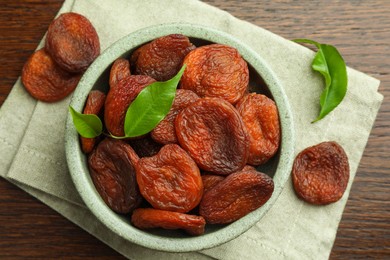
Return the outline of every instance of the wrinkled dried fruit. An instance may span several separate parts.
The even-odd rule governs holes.
[[[230,175],[214,187],[204,194],[199,208],[200,215],[204,217],[207,223],[214,224],[226,224],[237,220],[265,204],[272,195],[274,188],[273,180],[266,174],[252,170],[246,170],[237,172]]]
[[[80,79],[81,75],[77,74],[71,74],[63,70],[54,62],[50,56],[44,49],[40,49],[30,56],[30,57],[23,67],[22,76],[22,81],[25,88],[33,97],[41,101],[48,102],[56,102],[68,96],[76,87]]]
[[[83,111],[83,114],[90,114],[99,115],[103,108],[106,96],[104,93],[98,90],[93,90],[89,93],[86,104]],[[95,145],[96,139],[97,138],[88,138],[80,137],[81,141],[82,149],[84,153],[90,153],[93,149]]]
[[[93,26],[87,18],[79,14],[70,12],[62,14],[51,23],[48,30],[46,40],[45,47],[47,51],[53,58],[58,65],[65,70],[71,72],[76,73],[85,71],[100,53],[100,46],[98,34]]]
[[[141,229],[159,228],[170,229],[183,229],[188,233],[192,235],[200,235],[204,233],[204,229],[206,223],[203,217],[175,212],[168,211],[149,208],[139,208],[134,211],[131,220],[132,224],[137,227]]]
[[[179,34],[172,34],[158,38],[136,50],[133,54],[131,58],[132,63],[135,67],[135,74],[147,75],[159,81],[165,81],[170,79],[178,73],[182,65],[183,59],[189,52],[195,48],[195,47],[186,36]]]
[[[250,165],[245,165],[244,168],[243,168],[239,171],[243,171],[252,170],[257,171],[256,168]],[[201,171],[201,174],[204,175],[215,175],[215,173],[210,172],[206,171]],[[224,177],[219,174],[216,175],[220,176],[222,177]]]
[[[118,58],[120,59],[115,60],[112,66],[110,71],[110,75],[109,82],[110,88],[114,87],[117,83],[118,82],[124,78],[130,76],[131,74],[130,69],[130,65],[129,61],[123,58]]]
[[[131,146],[140,158],[153,156],[159,152],[162,146],[162,145],[154,141],[150,136],[150,135],[143,136],[145,137],[135,139],[131,139],[127,141]]]
[[[214,187],[223,180],[225,179],[225,177],[220,175],[215,175],[207,174],[205,175],[201,175],[204,188],[204,193],[205,193]]]
[[[168,144],[161,149],[158,154],[152,157],[145,157],[140,159],[136,167],[137,173],[137,181],[142,195],[154,208],[184,213],[189,211],[199,204],[203,193],[203,185],[199,170],[196,164],[190,156],[179,146],[175,144]]]
[[[156,141],[162,144],[175,143],[179,142],[177,140],[174,122],[178,113],[183,109],[194,102],[200,98],[193,92],[189,90],[178,89],[172,106],[169,112],[165,118],[159,123],[151,133],[151,137]]]
[[[224,100],[219,98],[202,98],[181,111],[178,115],[175,122],[175,127],[178,140],[183,149],[187,151],[196,162],[201,169],[217,174],[221,174],[226,175],[242,169],[245,165],[247,160],[249,150],[248,143],[249,138],[243,122],[240,116],[236,110],[231,104]]]
[[[256,168],[250,165],[245,165],[242,169],[241,171],[252,170],[256,171]],[[202,171],[201,174],[204,175],[213,175],[215,174],[206,171]],[[220,176],[222,174],[216,174]]]
[[[247,63],[243,59],[235,48],[220,44],[213,44],[196,48],[187,55],[183,61],[187,66],[182,78],[180,86],[183,89],[188,89],[193,91],[201,97],[217,97],[222,98],[233,104],[235,104],[244,94],[247,89],[249,81],[249,72]]]
[[[124,78],[118,82],[117,81],[116,87],[110,89],[107,95],[105,106],[104,119],[107,130],[112,134],[116,136],[124,136],[124,121],[127,109],[133,100],[135,99],[142,89],[156,81],[148,76],[140,75],[131,75],[131,76]]]
[[[123,141],[105,138],[90,155],[88,161],[90,173],[92,179],[97,191],[108,206],[115,212],[125,214],[130,212],[136,208],[143,201],[137,185],[136,179],[135,166],[139,160],[139,158],[131,147]]]
[[[237,103],[236,107],[241,116],[244,123],[248,131],[249,137],[249,142],[250,146],[249,151],[248,163],[254,165],[259,165],[264,163],[274,156],[278,149],[280,141],[280,128],[278,112],[275,102],[263,95],[254,93],[252,93],[245,96]]]
[[[292,173],[292,178],[295,190],[297,195],[306,202],[318,205],[326,205],[338,201],[343,195],[347,186],[349,178],[349,167],[348,158],[345,152],[341,146],[335,142],[324,142],[307,148],[298,154],[294,161]]]
[[[243,169],[241,170],[244,171],[251,171],[249,170],[257,171],[256,168],[250,165],[245,165]]]

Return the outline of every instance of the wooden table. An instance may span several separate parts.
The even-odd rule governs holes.
[[[382,80],[380,91],[385,97],[359,167],[330,258],[335,259],[351,259],[359,257],[390,258],[390,97],[390,77],[389,73],[390,63],[390,1],[386,0],[365,1],[361,0],[337,1],[280,1],[247,1],[207,0],[206,2],[229,12],[237,17],[248,21],[289,39],[304,37],[335,45],[341,52],[349,66]],[[122,258],[119,254],[48,207],[0,177],[0,259],[32,257],[39,259],[46,257],[51,259],[58,258],[96,258],[105,259]],[[39,0],[0,0],[0,105],[3,103],[20,73],[24,63],[34,50],[63,2],[62,0],[43,1]]]

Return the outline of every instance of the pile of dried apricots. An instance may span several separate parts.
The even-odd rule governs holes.
[[[100,44],[98,35],[94,27],[86,17],[76,13],[67,13],[61,15],[50,24],[46,37],[45,47],[37,51],[31,56],[23,67],[22,76],[22,81],[25,88],[34,98],[46,102],[56,102],[68,96],[76,87],[83,73],[93,61],[100,53]]]
[[[206,224],[226,224],[237,220],[265,204],[273,193],[274,185],[272,178],[253,167],[266,163],[279,149],[281,132],[277,107],[272,99],[262,94],[248,92],[249,76],[248,65],[235,48],[221,44],[211,44],[197,47],[193,45],[188,37],[178,34],[170,34],[156,39],[137,48],[128,59],[120,58],[111,65],[108,94],[93,89],[88,96],[83,113],[97,115],[103,118],[106,130],[116,136],[124,136],[124,121],[127,108],[142,90],[155,81],[165,81],[172,78],[185,63],[186,68],[179,84],[173,104],[167,116],[147,135],[118,141],[109,137],[87,138],[81,137],[82,150],[87,154],[90,174],[97,191],[108,206],[114,211],[121,214],[131,214],[131,223],[141,229],[157,228],[181,229],[192,235],[203,235]],[[99,38],[91,23],[82,15],[66,12],[53,21],[48,30],[45,47],[32,55],[23,68],[22,81],[27,91],[38,100],[49,102],[61,100],[74,90],[82,74],[100,53]],[[308,148],[298,155],[293,165],[293,183],[299,197],[313,204],[327,204],[338,200],[344,192],[349,178],[348,160],[343,149],[334,142],[324,142],[317,146]]]
[[[212,44],[199,47],[195,47],[185,35],[171,34],[156,39],[136,49],[129,59],[118,58],[111,67],[109,83],[110,87],[107,96],[99,91],[91,91],[83,113],[93,112],[98,115],[102,109],[106,130],[117,136],[124,136],[124,120],[127,109],[131,103],[145,87],[156,81],[165,81],[177,74],[183,64],[187,64],[172,106],[167,116],[146,136],[124,141],[106,138],[93,148],[94,139],[81,138],[84,152],[89,153],[89,167],[92,179],[97,189],[108,206],[115,211],[123,214],[132,213],[131,221],[135,226],[143,229],[157,227],[183,229],[193,235],[203,234],[206,223],[215,224],[224,224],[233,222],[266,203],[271,196],[274,188],[272,178],[263,173],[257,172],[254,166],[267,162],[278,150],[280,139],[280,130],[278,112],[275,103],[264,95],[247,92],[249,81],[249,72],[247,63],[234,48],[220,44]]]

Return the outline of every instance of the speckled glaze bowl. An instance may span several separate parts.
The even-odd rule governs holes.
[[[82,111],[89,92],[93,89],[99,89],[107,93],[109,72],[112,63],[119,57],[129,58],[131,52],[141,45],[159,37],[175,33],[186,35],[197,46],[213,43],[225,44],[236,48],[247,62],[250,68],[250,81],[251,91],[262,93],[274,99],[278,107],[280,119],[282,137],[279,152],[265,165],[257,169],[273,177],[275,188],[272,196],[266,204],[242,218],[228,225],[206,225],[206,231],[204,235],[192,237],[180,231],[174,230],[159,230],[145,231],[138,229],[131,225],[129,216],[119,215],[108,208],[96,190],[89,174],[86,155],[81,151],[78,134],[75,129],[70,115],[67,116],[65,141],[67,161],[71,176],[76,187],[86,205],[101,222],[119,236],[128,241],[152,249],[174,252],[184,252],[200,250],[217,246],[226,242],[240,235],[262,219],[278,198],[289,176],[293,159],[293,152],[294,138],[292,117],[290,107],[282,86],[279,82],[276,75],[259,55],[237,39],[223,32],[201,26],[188,24],[168,24],[143,29],[130,34],[118,41],[108,48],[93,62],[80,81],[71,101],[71,106],[78,111]]]

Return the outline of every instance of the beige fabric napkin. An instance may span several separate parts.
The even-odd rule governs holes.
[[[221,246],[199,252],[177,254],[160,252],[144,248],[127,242],[111,232],[96,219],[83,204],[72,183],[67,168],[64,149],[64,130],[67,108],[70,98],[54,104],[38,102],[28,95],[19,80],[15,83],[12,91],[0,110],[0,175],[19,186],[51,207],[122,254],[132,259],[170,258],[175,259],[200,259],[212,257],[222,259],[325,259],[329,256],[335,237],[338,226],[357,168],[383,97],[377,91],[380,81],[352,69],[348,69],[349,87],[346,97],[342,104],[323,120],[314,124],[309,123],[317,116],[319,97],[324,84],[322,78],[311,70],[310,64],[314,55],[312,51],[244,21],[239,20],[226,12],[197,1],[181,0],[146,1],[128,0],[86,0],[80,1],[66,0],[60,12],[74,11],[82,14],[89,18],[99,34],[102,50],[120,38],[134,31],[151,25],[175,22],[186,22],[206,25],[226,32],[240,39],[255,50],[272,67],[283,85],[293,111],[296,136],[296,153],[308,146],[327,140],[335,140],[344,147],[349,157],[351,176],[347,191],[339,202],[326,206],[316,207],[303,202],[295,197],[290,179],[275,204],[262,220],[241,236]]]

